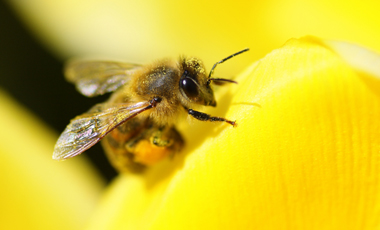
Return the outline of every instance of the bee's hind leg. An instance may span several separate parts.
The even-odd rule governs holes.
[[[176,152],[180,151],[184,144],[184,142],[181,136],[177,130],[173,127],[161,127],[153,126],[148,128],[136,139],[128,141],[125,145],[128,151],[134,155],[134,161],[141,164],[146,165],[152,165],[157,162],[161,160],[167,156],[172,157],[174,156]]]
[[[175,153],[179,152],[183,146],[184,145],[184,141],[182,137],[178,131],[173,127],[168,128],[164,127],[158,127],[152,134],[150,138],[150,142],[158,147],[162,147],[167,148],[170,150],[170,154],[169,154],[171,158],[174,157]]]

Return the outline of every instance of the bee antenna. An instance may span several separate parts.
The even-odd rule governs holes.
[[[208,82],[211,82],[211,80],[214,84],[219,85],[224,85],[226,83],[233,83],[237,84],[237,82],[229,79],[217,78],[210,78],[209,77]]]
[[[249,48],[245,48],[247,49],[244,49],[227,57],[216,63],[214,65],[210,71],[208,78],[207,84],[208,83],[209,85],[212,79],[211,77],[217,65],[222,63],[228,60],[233,57],[238,55],[247,51],[249,51]]]

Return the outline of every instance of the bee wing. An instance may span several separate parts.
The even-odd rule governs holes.
[[[137,103],[129,103],[114,105],[111,108],[104,103],[96,105],[87,112],[73,119],[60,136],[55,146],[53,154],[53,159],[58,160],[62,160],[73,157],[80,154],[91,147],[102,139],[107,134],[119,125],[146,110],[152,108],[151,102],[139,102]]]
[[[130,81],[131,77],[135,70],[141,68],[141,66],[137,64],[133,64],[109,61],[101,61],[71,60],[66,64],[65,69],[65,76],[68,81],[75,84],[78,91],[84,95],[90,97],[105,94],[105,93],[114,91],[120,87],[126,84]]]

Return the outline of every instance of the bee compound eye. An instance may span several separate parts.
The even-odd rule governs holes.
[[[196,99],[196,98],[199,94],[198,88],[197,84],[190,78],[186,77],[182,79],[181,78],[180,85],[181,88],[189,99]]]

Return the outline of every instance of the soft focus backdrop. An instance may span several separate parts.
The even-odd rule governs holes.
[[[170,222],[174,230],[191,219],[194,226],[240,226],[256,226],[265,227],[286,225],[289,229],[324,226],[363,229],[378,226],[379,200],[378,154],[379,72],[375,65],[368,65],[377,70],[365,77],[344,62],[343,58],[324,46],[322,40],[312,38],[287,40],[308,35],[357,43],[380,53],[379,1],[298,0],[240,1],[165,1],[85,0],[81,1],[10,0],[0,3],[0,183],[0,229],[81,229],[87,224],[92,229],[145,226],[165,227]],[[216,91],[219,104],[218,109],[205,111],[238,119],[241,125],[237,130],[207,123],[195,122],[184,134],[188,145],[180,156],[154,167],[144,176],[119,176],[103,193],[104,182],[112,180],[116,174],[107,161],[99,145],[82,155],[66,162],[53,162],[51,156],[55,140],[71,119],[107,97],[88,99],[76,92],[73,86],[63,80],[62,67],[65,60],[74,56],[94,56],[143,63],[164,57],[176,58],[181,54],[198,56],[203,59],[208,69],[218,60],[246,47],[252,48],[250,52],[233,59],[218,67],[216,75],[233,79],[239,72],[239,83]],[[348,57],[362,64],[379,62],[379,56],[356,48],[350,50]]]
[[[30,109],[58,132],[62,131],[72,117],[81,113],[97,102],[103,101],[106,97],[91,99],[85,98],[76,92],[74,87],[64,81],[62,74],[62,62],[71,56],[95,55],[126,60],[131,62],[146,63],[161,57],[176,57],[181,54],[194,55],[202,58],[209,69],[214,62],[238,50],[247,47],[251,47],[251,52],[218,67],[217,74],[226,77],[232,77],[254,60],[259,59],[272,50],[279,47],[288,39],[310,34],[320,37],[355,42],[380,52],[379,12],[380,6],[379,1],[341,1],[319,0],[305,1],[295,0],[239,1],[228,2],[218,1],[194,1],[187,3],[175,1],[120,1],[90,0],[78,1],[8,0],[8,4],[0,2],[0,86],[18,101]],[[94,161],[106,178],[110,179],[116,174],[105,159],[98,145],[87,154]]]

